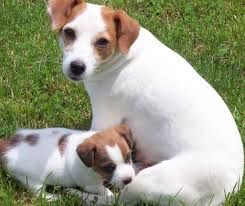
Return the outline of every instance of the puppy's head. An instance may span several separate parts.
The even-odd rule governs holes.
[[[86,140],[81,144],[77,148],[77,153],[80,158],[84,164],[88,167],[90,167],[101,176],[105,184],[109,183],[118,187],[122,188],[133,180],[135,173],[132,165],[131,150],[134,144],[131,132],[127,125],[120,125],[101,132],[97,133],[90,138]]]
[[[123,54],[127,54],[131,46],[135,41],[139,34],[140,27],[137,21],[128,16],[124,11],[118,10],[114,10],[110,8],[92,4],[85,3],[83,0],[48,0],[48,12],[50,17],[53,30],[56,30],[59,34],[60,44],[63,51],[63,70],[66,76],[73,81],[79,82],[94,74],[96,72],[100,71],[100,65],[108,61],[113,57],[115,53],[119,52]]]

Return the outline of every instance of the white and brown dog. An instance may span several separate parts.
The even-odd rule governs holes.
[[[122,193],[122,198],[129,206],[140,196],[159,201],[161,205],[168,204],[169,197],[175,197],[176,205],[180,201],[190,205],[220,205],[225,199],[225,195],[233,190],[236,184],[240,184],[242,180],[244,159],[243,148],[239,132],[235,122],[228,108],[222,99],[217,93],[192,67],[189,63],[176,53],[164,45],[147,30],[139,25],[137,21],[128,16],[125,12],[98,5],[87,3],[81,0],[48,0],[48,10],[52,24],[52,28],[59,33],[60,43],[63,50],[63,72],[71,80],[78,83],[84,82],[91,101],[93,114],[92,130],[100,130],[118,123],[124,118],[126,118],[133,133],[140,159],[147,162],[158,162],[158,164],[140,171],[133,182],[126,186]]]
[[[39,195],[43,186],[48,185],[59,185],[68,188],[72,188],[79,187],[83,188],[85,192],[108,196],[113,195],[104,185],[109,183],[122,188],[131,182],[135,175],[132,165],[131,154],[131,148],[133,145],[133,139],[129,128],[125,125],[121,125],[99,132],[94,132],[90,131],[86,132],[60,128],[38,129],[26,129],[18,131],[14,136],[8,140],[0,140],[0,154],[5,166],[10,174]],[[53,194],[43,193],[47,199],[55,200],[60,196]],[[86,193],[82,193],[84,198],[86,198]]]

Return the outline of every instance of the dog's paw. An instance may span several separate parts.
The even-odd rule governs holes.
[[[72,195],[76,195],[78,192],[82,192],[76,189],[71,188],[67,188],[66,190],[65,188],[65,193]]]
[[[108,196],[113,196],[113,193],[107,188],[105,188],[105,194],[103,195]]]
[[[70,188],[65,190],[68,194],[72,195],[76,195],[80,197],[78,198],[81,198],[83,204],[88,205],[102,205],[111,203],[113,199],[113,193],[108,189],[106,189],[105,193],[107,194],[103,195],[97,195],[84,192],[74,189]]]
[[[71,188],[69,188],[65,190],[66,193],[73,196],[77,196],[82,199],[82,202],[83,204],[86,203],[86,205],[90,205],[90,203],[95,202],[99,199],[95,196],[97,195],[88,194],[90,193],[83,192],[79,190]]]

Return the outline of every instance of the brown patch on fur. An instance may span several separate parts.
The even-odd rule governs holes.
[[[22,141],[23,140],[23,136],[20,134],[16,134],[11,137],[10,138],[8,141],[9,141],[9,146],[11,147],[15,147],[19,145]]]
[[[102,10],[102,16],[107,26],[107,35],[110,37],[111,41],[111,46],[101,51],[97,51],[98,55],[103,59],[101,60],[108,58],[114,51],[117,47],[123,54],[127,54],[130,48],[135,41],[138,37],[140,29],[140,26],[138,22],[126,14],[124,11],[120,10],[116,10],[116,11],[112,9],[107,7],[103,7]]]
[[[105,130],[97,133],[90,138],[96,142],[97,148],[103,147],[101,149],[101,153],[104,149],[106,153],[105,147],[106,145],[113,146],[117,144],[121,151],[124,158],[126,158],[126,157],[131,150],[132,147],[131,146],[125,137],[127,136],[128,138],[132,139],[132,135],[131,131],[127,125],[123,124]]]
[[[61,155],[62,156],[63,156],[67,145],[68,140],[67,139],[70,134],[66,134],[64,135],[59,139],[58,144],[58,148]]]
[[[121,124],[120,126],[115,127],[115,129],[126,141],[128,145],[131,150],[133,149],[135,145],[135,141],[134,141],[132,133],[129,127],[125,124]]]
[[[104,61],[111,57],[114,53],[117,47],[116,45],[116,41],[108,32],[104,32],[97,35],[94,42],[96,43],[100,38],[104,38],[109,41],[108,45],[104,48],[99,47],[95,45],[94,44],[95,54],[96,56],[99,60]]]
[[[22,135],[18,134],[16,134],[13,136],[9,138],[11,139],[7,140],[0,140],[0,156],[1,164],[5,165],[7,162],[7,158],[4,157],[4,156],[8,151],[9,150],[12,148],[17,146],[21,143],[22,139]]]
[[[79,15],[84,12],[85,8],[86,10],[86,5],[84,2],[83,4],[79,4],[73,8],[70,15],[67,19],[64,25],[70,22],[74,19]],[[71,30],[74,32],[71,34],[66,34],[64,30],[62,32],[61,30],[61,35],[63,39],[64,43],[64,46],[67,47],[67,46],[72,44],[75,41],[76,37],[75,31],[73,29],[69,29]],[[70,28],[66,28],[68,29]]]
[[[127,156],[131,151],[130,148],[125,138],[125,136],[130,134],[131,133],[129,128],[125,125],[121,125],[114,127],[95,134],[91,137],[87,139],[81,144],[77,147],[77,151],[78,155],[84,163],[86,166],[91,167],[106,180],[110,180],[110,179],[113,174],[110,174],[103,170],[104,166],[112,161],[108,155],[107,151],[106,150],[106,145],[113,146],[117,144],[120,149],[122,153],[122,157],[123,156],[125,160]]]
[[[103,166],[102,165],[98,165],[97,167],[96,163],[92,168],[93,168],[93,170],[101,176],[103,180],[110,181],[113,175],[113,173],[109,173],[103,170]],[[104,162],[104,166],[105,165],[108,163],[110,163],[110,161],[106,162]]]
[[[112,161],[109,157],[106,151],[105,146],[105,142],[103,145],[100,143],[96,142],[96,140],[92,138],[88,138],[90,139],[85,140],[77,149],[78,154],[81,159],[87,167],[92,167],[94,171],[98,173],[102,178],[106,180],[110,180],[113,174],[109,174],[109,173],[103,170],[103,168],[104,166]],[[109,141],[108,143],[114,145],[113,142]],[[99,137],[102,138],[104,137]]]
[[[34,146],[38,143],[39,135],[37,134],[30,134],[26,136],[24,140],[24,141],[30,145],[30,146]]]
[[[74,31],[71,29],[67,29],[72,31],[72,33],[70,34],[68,33],[67,35],[64,30],[61,32],[61,34],[64,44],[65,47],[69,46],[67,45],[72,45],[72,44],[75,40],[76,39],[76,35]]]
[[[97,57],[99,57],[100,60],[104,61],[113,55],[113,54],[117,48],[117,41],[116,26],[114,22],[114,16],[115,12],[113,9],[106,7],[102,7],[102,16],[105,22],[106,26],[106,31],[103,33],[98,34],[94,42],[95,42],[101,38],[105,38],[110,43],[106,46],[108,47],[103,48],[97,47],[95,44],[95,53]]]
[[[84,12],[86,8],[86,3],[84,2],[79,4],[73,8],[69,17],[70,18],[67,18],[66,23],[67,25],[67,23],[72,21],[73,20],[78,16]]]
[[[74,13],[77,14],[83,6],[81,6],[85,4],[83,0],[49,0],[48,2],[49,10],[49,14],[52,24],[52,29],[57,31],[58,30],[62,29],[63,27],[72,16],[74,17]]]
[[[2,140],[1,138],[0,143],[0,156],[4,155],[8,150],[9,142],[8,140]]]
[[[84,164],[88,167],[92,167],[94,165],[95,157],[96,147],[96,143],[90,138],[88,138],[81,144],[77,147],[76,151],[78,155]]]
[[[117,10],[115,14],[115,19],[117,30],[118,47],[123,54],[127,54],[130,48],[135,41],[138,37],[139,36],[140,26],[138,22],[134,19],[129,16],[125,12],[121,10]]]
[[[0,167],[2,166],[4,167],[7,163],[8,159],[7,161],[7,157],[4,156],[7,152],[9,149],[9,141],[7,140],[0,140]]]

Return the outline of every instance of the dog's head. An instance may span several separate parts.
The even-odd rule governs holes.
[[[134,143],[131,132],[127,125],[121,125],[99,132],[94,135],[86,140],[81,144],[77,148],[77,153],[81,160],[87,167],[91,167],[94,171],[100,175],[106,185],[109,183],[118,187],[122,188],[131,182],[135,175],[135,173],[132,164],[131,151],[134,145]]]
[[[60,43],[63,53],[63,70],[66,76],[70,79],[77,82],[81,81],[92,75],[97,71],[101,64],[103,64],[111,59],[117,53],[127,54],[131,46],[135,41],[139,34],[140,27],[137,21],[128,16],[124,11],[118,10],[114,10],[110,8],[93,4],[86,3],[82,0],[48,0],[48,12],[50,17],[53,30],[57,31],[59,35]]]

